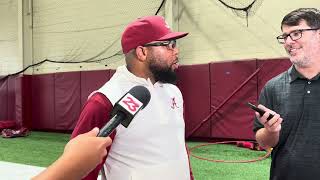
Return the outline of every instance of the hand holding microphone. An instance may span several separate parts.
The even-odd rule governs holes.
[[[101,163],[107,152],[106,148],[111,144],[112,140],[108,137],[96,137],[99,131],[99,128],[95,128],[90,131],[86,133],[78,135],[78,136],[68,142],[65,147],[63,154],[51,165],[46,169],[39,174],[32,178],[32,180],[41,180],[43,179],[50,180],[79,179],[86,175],[100,163]]]
[[[93,128],[92,130],[86,133],[78,135],[76,138],[70,140],[66,145],[64,149],[63,156],[73,161],[79,161],[78,163],[74,163],[80,166],[84,164],[89,167],[94,167],[100,163],[101,163],[102,159],[107,155],[107,151],[106,148],[110,145],[112,141],[110,137],[96,137],[99,131],[99,129],[97,128]]]
[[[136,114],[148,104],[150,100],[150,93],[147,88],[140,86],[135,86],[126,93],[115,105],[111,113],[112,119],[99,131],[97,127],[88,132],[80,135],[68,142],[61,157],[38,175],[32,178],[33,180],[44,179],[51,180],[76,179],[80,179],[93,169],[98,164],[99,164],[107,153],[106,147],[110,145],[112,141],[108,136],[120,123],[124,126],[127,127]]]

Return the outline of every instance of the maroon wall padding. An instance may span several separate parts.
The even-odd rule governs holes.
[[[38,129],[36,130],[47,129],[51,129],[55,128],[55,109],[54,111],[55,105],[55,92],[54,94],[55,88],[55,74],[45,74],[41,75],[34,75],[32,78],[32,129]]]
[[[253,119],[251,115],[250,110],[245,104],[245,103],[256,99],[257,95],[256,86],[257,88],[257,80],[255,77],[250,80],[240,89],[236,91],[250,76],[256,69],[256,60],[240,61],[220,63],[210,63],[210,72],[211,106],[215,108],[221,107],[211,118],[211,138],[230,138],[249,139],[253,139],[252,124]],[[222,106],[221,105],[234,91],[236,93]]]
[[[87,100],[90,93],[96,90],[97,90],[109,80],[111,76],[111,70],[101,70],[97,71],[85,71],[81,72],[81,109]]]
[[[15,112],[15,123],[17,124],[17,128],[20,128],[22,126],[23,122],[23,112],[22,98],[23,100],[22,86],[23,76],[18,76],[14,79],[16,79],[15,88],[15,108],[13,112]]]
[[[8,120],[8,80],[0,80],[0,120]]]
[[[16,116],[18,122],[22,122],[22,126],[31,129],[32,127],[32,108],[33,110],[32,101],[32,75],[23,75],[23,76],[18,79],[20,79],[21,89],[20,95],[21,96],[17,95],[20,99],[17,100],[18,107],[21,106],[21,110],[18,110],[18,112],[16,112],[17,116],[17,118]]]
[[[108,81],[113,74],[115,70],[102,70],[104,71],[81,72],[70,72],[51,74],[39,75],[35,75],[31,77],[25,76],[20,84],[23,89],[22,95],[24,94],[20,104],[18,105],[17,114],[23,114],[19,119],[23,119],[24,126],[37,130],[59,130],[68,131],[73,129],[76,123],[83,105],[87,99],[88,95],[93,91],[101,87],[104,83]],[[23,106],[21,113],[19,109],[19,106]],[[25,96],[28,92],[32,96]],[[32,86],[28,86],[31,82]]]
[[[252,125],[254,116],[254,112],[244,104],[248,101],[256,103],[259,94],[266,81],[284,71],[288,69],[291,64],[289,60],[284,58],[280,59],[260,60],[253,60],[215,63],[183,66],[179,67],[178,76],[179,78],[178,85],[182,92],[184,98],[185,104],[186,136],[192,138],[222,138],[245,139],[253,139]],[[36,130],[72,130],[77,120],[82,107],[91,92],[101,87],[104,83],[108,81],[115,71],[113,70],[104,70],[100,71],[80,72],[73,72],[37,75],[25,75],[21,77],[12,77],[0,82],[0,120],[8,120],[12,119],[26,127]],[[259,68],[262,69],[232,97],[212,116],[203,125],[198,128],[197,127],[220,105],[251,75]]]
[[[183,95],[185,107],[185,112],[186,136],[187,137],[189,136],[191,131],[205,118],[210,114],[210,95],[209,64],[203,64],[200,65],[181,66],[177,74],[179,78],[178,84],[177,84],[181,91]],[[206,137],[210,136],[210,131],[211,125],[209,120],[201,126],[197,132],[195,132],[194,136],[201,137]]]
[[[15,104],[16,98],[15,100],[16,88],[16,79],[13,77],[9,77],[4,80],[1,80],[0,83],[0,120],[15,120],[16,117],[15,112],[15,108],[16,102]]]
[[[289,68],[292,64],[288,58],[276,58],[278,59],[259,60],[258,63],[258,67],[261,67],[261,69],[258,75],[258,93],[260,93],[266,82],[271,79],[271,78],[276,76]]]
[[[55,99],[54,104],[55,104],[54,109],[55,116],[53,130],[72,130],[77,122],[78,117],[80,113],[81,104],[80,97],[80,72],[66,72],[64,73],[59,73],[55,74],[54,85],[54,95]],[[50,124],[52,123],[47,123]]]
[[[15,120],[16,116],[15,118],[15,107],[16,103],[15,105],[16,97],[16,78],[14,77],[9,77],[8,80],[8,89],[7,93],[8,97],[8,119],[11,120]]]

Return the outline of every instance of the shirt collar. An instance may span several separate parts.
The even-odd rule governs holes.
[[[292,65],[288,71],[289,75],[289,82],[291,83],[297,79],[306,79],[304,76],[297,71],[294,65]],[[320,72],[319,74],[312,78],[311,80],[318,80],[320,76]]]
[[[146,79],[144,78],[138,77],[132,73],[127,69],[126,65],[122,65],[117,68],[117,72],[118,72],[124,76],[128,81],[134,82],[138,84],[145,85],[150,85],[148,86],[152,85],[152,83],[150,79],[151,78]]]

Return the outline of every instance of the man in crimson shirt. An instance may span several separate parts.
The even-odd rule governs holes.
[[[183,100],[181,92],[174,84],[176,80],[176,76],[175,71],[179,66],[178,55],[179,50],[176,45],[176,40],[187,35],[189,33],[181,32],[172,32],[162,16],[147,16],[136,20],[128,25],[122,35],[121,43],[123,51],[125,55],[126,65],[118,67],[116,72],[110,80],[98,90],[92,93],[83,109],[72,135],[74,137],[90,130],[94,127],[102,127],[111,119],[110,114],[115,103],[129,90],[133,87],[139,85],[146,87],[150,91],[151,97],[149,104],[135,116],[127,129],[122,126],[118,126],[114,132],[109,136],[112,138],[112,145],[108,150],[108,154],[105,160],[83,179],[96,179],[100,170],[103,166],[105,170],[102,175],[109,180],[186,180],[193,179],[185,142],[185,128],[183,116]]]

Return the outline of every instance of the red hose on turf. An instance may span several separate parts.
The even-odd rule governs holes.
[[[224,142],[208,143],[202,144],[195,146],[191,148],[189,148],[189,154],[194,157],[198,159],[205,160],[211,162],[216,162],[233,163],[247,163],[259,161],[263,160],[269,157],[272,151],[271,149],[267,149],[267,153],[263,156],[259,157],[255,159],[247,160],[218,160],[210,159],[198,156],[193,154],[192,151],[195,149],[205,146],[219,144],[226,144],[240,142],[238,141],[222,141]]]

